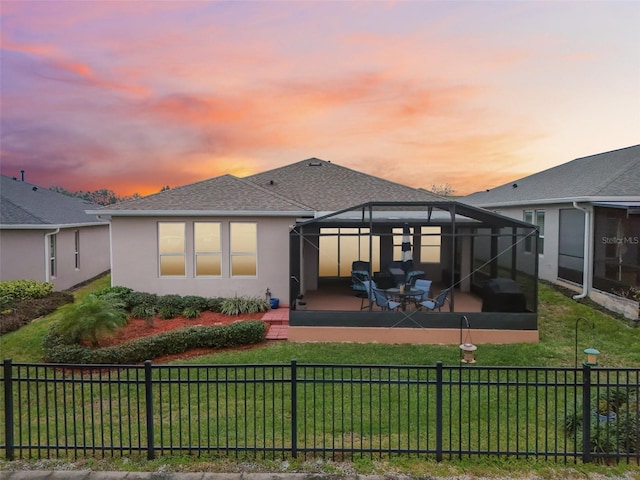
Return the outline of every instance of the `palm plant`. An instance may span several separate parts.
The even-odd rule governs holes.
[[[67,306],[64,310],[62,318],[57,327],[57,332],[75,342],[87,341],[93,346],[98,346],[100,340],[128,323],[128,318],[122,298],[113,292],[99,296],[91,293],[81,301]]]

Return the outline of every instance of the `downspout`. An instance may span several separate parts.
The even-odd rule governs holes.
[[[44,235],[44,250],[45,272],[45,282],[50,282],[51,278],[50,266],[49,257],[49,239],[52,235],[56,235],[60,230],[59,226],[55,231],[49,232]]]
[[[582,293],[573,296],[574,301],[587,297],[589,290],[591,278],[591,270],[590,272],[591,260],[591,211],[584,207],[578,205],[577,201],[573,201],[574,208],[583,211],[585,215],[584,238],[583,265],[583,289]]]

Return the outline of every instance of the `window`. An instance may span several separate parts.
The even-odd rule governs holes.
[[[573,209],[560,209],[558,257],[558,277],[570,281],[580,284],[583,284],[584,246],[584,214],[581,210]]]
[[[194,222],[194,241],[195,263],[195,276],[221,276],[221,223],[214,223]]]
[[[257,223],[244,223],[230,222],[230,249],[231,271],[231,276],[255,276],[257,273]]]
[[[372,270],[379,270],[379,247],[380,239],[376,236],[371,237],[371,242],[373,249],[373,256],[370,255],[370,228],[321,228],[319,240],[320,257],[319,276],[324,277],[350,277],[351,273],[352,262],[358,260],[368,261],[372,258]]]
[[[437,226],[421,226],[420,249],[420,263],[440,263],[441,259],[441,227]]]
[[[524,210],[523,220],[528,223],[535,224],[538,228],[539,233],[538,252],[541,256],[544,252],[544,230],[545,214],[544,210]],[[533,237],[530,236],[525,238],[524,249],[526,253],[533,253]]]
[[[185,276],[185,261],[186,257],[185,250],[185,223],[179,222],[159,222],[158,227],[159,253],[159,262],[160,276]]]
[[[57,273],[56,250],[57,252],[57,235],[53,234],[55,235],[50,235],[49,240],[49,250],[50,272],[50,276],[55,277]]]
[[[74,236],[74,261],[75,269],[79,269],[80,267],[80,231],[76,229]]]
[[[536,210],[536,223],[535,223],[538,227],[539,231],[538,252],[540,255],[544,254],[544,241],[545,227],[544,229],[545,223],[545,212],[542,210]]]
[[[393,242],[393,257],[394,261],[402,261],[402,253],[403,231],[403,227],[397,228],[392,228]],[[412,237],[413,233],[413,229],[414,228],[410,227],[410,236]]]

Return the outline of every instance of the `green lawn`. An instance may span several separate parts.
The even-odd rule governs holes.
[[[549,286],[541,283],[539,318],[540,340],[539,344],[501,345],[480,345],[477,353],[478,365],[515,366],[574,366],[576,321],[580,317],[578,336],[579,362],[583,359],[582,350],[592,345],[601,351],[600,364],[607,367],[640,367],[640,329],[584,304],[577,303]],[[295,358],[299,364],[310,363],[401,365],[432,365],[441,360],[446,365],[459,365],[458,346],[315,343],[303,344],[280,342],[246,350],[230,351],[174,362],[174,364],[286,364]],[[399,457],[382,460],[355,458],[345,467],[334,461],[309,461],[288,459],[286,468],[274,461],[252,462],[259,471],[315,471],[329,473],[344,473],[341,468],[351,468],[361,473],[380,473],[394,471],[415,475],[458,475],[471,472],[475,475],[493,476],[533,469],[537,475],[560,478],[585,478],[590,472],[623,473],[633,475],[639,472],[637,466],[600,467],[593,465],[578,465],[568,469],[542,462],[518,462],[512,459],[463,459],[439,464],[414,458]],[[153,470],[158,468],[197,471],[204,468],[214,471],[236,471],[243,468],[241,459],[232,462],[227,458],[208,460],[169,455],[154,461],[134,460],[124,464],[122,459],[91,460],[85,458],[75,462],[78,468],[118,469]],[[41,354],[40,343],[50,325],[57,321],[58,312],[0,338],[3,358],[12,358],[14,362],[39,362]],[[206,418],[213,407],[208,405],[201,414],[195,407],[205,398],[216,398],[211,390],[201,395],[197,387],[183,386],[169,387],[165,391],[176,405],[181,397],[194,395],[194,409],[184,414]],[[109,395],[91,391],[87,394],[88,405],[111,405],[109,397],[135,399],[140,392],[129,391],[117,395],[109,389]],[[367,393],[372,410],[395,408],[394,404],[378,399],[379,391]],[[104,277],[76,292],[77,297],[108,285],[110,278]],[[68,402],[51,390],[51,398],[64,400],[54,408],[63,410]],[[317,417],[318,422],[335,417],[337,411],[332,409],[328,417]],[[316,407],[310,407],[307,413],[315,423]],[[401,394],[414,406],[408,392],[403,390]],[[370,431],[376,431],[376,422],[365,427]],[[259,410],[263,405],[253,403],[248,407]],[[333,398],[332,390],[319,398]],[[324,441],[310,436],[308,442]],[[514,414],[527,416],[527,409]],[[226,421],[227,414],[218,416],[220,421]],[[180,435],[185,434],[180,426],[176,431]],[[556,421],[552,408],[546,408]],[[475,405],[476,394],[472,393],[474,399],[469,405]],[[523,390],[522,399],[530,394]],[[171,375],[180,375],[181,368]],[[210,423],[202,428],[212,428]],[[240,430],[247,427],[240,423]],[[390,397],[396,396],[395,389]]]
[[[540,340],[539,344],[479,345],[476,357],[481,365],[512,366],[573,366],[575,361],[575,350],[576,320],[581,317],[578,326],[578,361],[582,362],[584,356],[582,352],[586,347],[595,347],[601,352],[599,364],[609,367],[640,367],[640,328],[635,328],[626,322],[571,299],[546,284],[539,284],[539,324]],[[459,360],[458,346],[416,345],[354,344],[346,343],[311,343],[301,344],[282,342],[246,350],[222,352],[181,361],[175,363],[257,363],[288,362],[294,359],[302,363],[326,363],[330,362],[415,365],[434,364],[437,360],[447,364],[456,364]],[[40,362],[42,357],[41,342],[49,328],[59,318],[57,312],[16,331],[0,337],[0,349],[3,358],[9,358],[16,362]],[[110,276],[104,276],[74,292],[78,299],[94,290],[110,286]]]

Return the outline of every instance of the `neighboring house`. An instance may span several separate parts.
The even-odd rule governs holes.
[[[314,158],[243,178],[225,175],[87,212],[111,222],[111,284],[158,294],[198,295],[208,297],[252,296],[264,298],[267,292],[280,299],[280,306],[291,306],[289,338],[324,341],[337,334],[336,326],[344,327],[342,341],[355,334],[358,341],[391,341],[458,342],[464,307],[460,299],[482,285],[488,277],[501,275],[522,283],[521,308],[502,314],[480,311],[478,299],[475,310],[464,313],[475,327],[485,329],[485,341],[537,341],[536,262],[517,261],[510,251],[499,259],[496,248],[511,245],[515,238],[523,236],[536,240],[535,230],[531,225],[439,197],[427,191],[395,183]],[[408,227],[413,245],[414,264],[441,288],[450,288],[451,311],[405,313],[360,309],[362,302],[351,288],[352,262],[366,259],[373,277],[402,256],[403,227]],[[351,307],[331,307],[319,299],[315,308],[295,309],[299,295],[326,292],[334,286]],[[520,337],[501,336],[495,332],[520,330]],[[374,331],[371,337],[362,336],[367,327]],[[472,271],[477,263],[486,271]],[[346,334],[348,325],[359,327]],[[437,328],[447,330],[438,337]],[[461,296],[454,299],[454,288]]]
[[[463,202],[538,225],[541,240],[538,250],[540,278],[576,289],[576,297],[588,296],[602,305],[633,318],[638,316],[637,303],[627,300],[621,292],[640,285],[640,145],[581,158],[486,191],[475,193],[464,198]],[[532,244],[526,241],[520,246],[528,255],[535,255]]]
[[[28,279],[53,283],[56,290],[65,290],[109,270],[110,265],[109,248],[109,223],[103,220],[97,220],[95,216],[85,213],[86,209],[100,207],[90,202],[58,193],[25,182],[16,178],[1,176],[0,191],[0,280]]]

